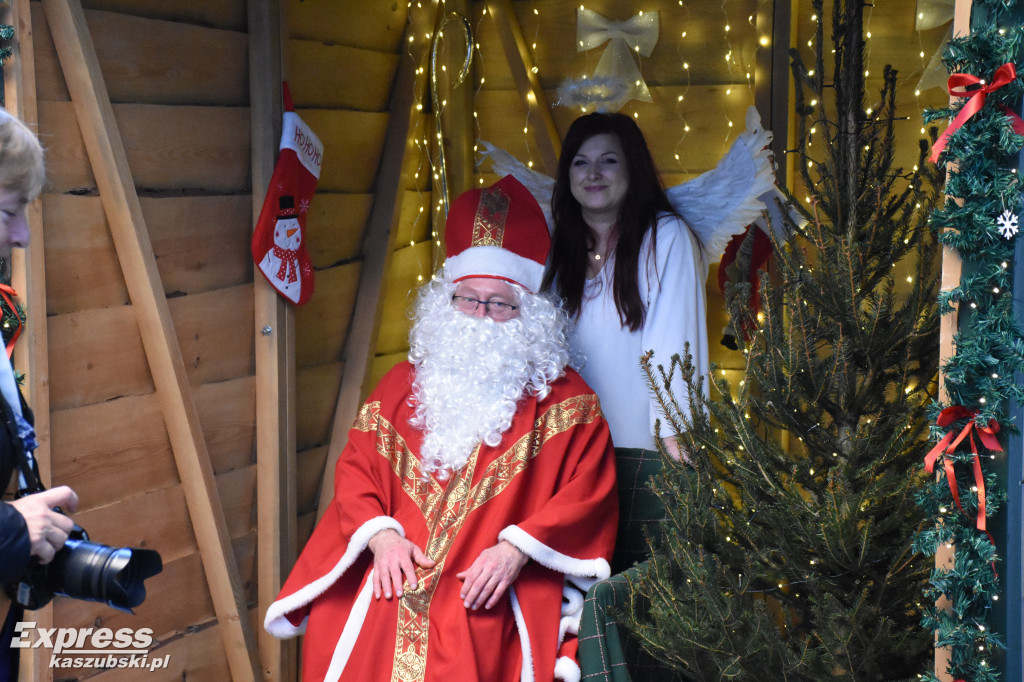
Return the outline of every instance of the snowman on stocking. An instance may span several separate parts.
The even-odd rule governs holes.
[[[305,220],[319,176],[323,155],[323,144],[295,112],[286,82],[284,88],[284,121],[279,155],[252,239],[252,254],[254,261],[269,283],[283,296],[297,305],[305,304],[313,294],[313,270],[304,239]]]
[[[299,303],[303,293],[303,276],[300,276],[300,268],[309,270],[306,276],[308,281],[306,300],[312,292],[312,272],[308,257],[300,260],[300,249],[302,245],[302,230],[299,220],[299,212],[294,207],[294,197],[287,195],[279,196],[279,209],[274,224],[272,247],[268,250],[259,264],[259,269],[280,293],[294,303]]]

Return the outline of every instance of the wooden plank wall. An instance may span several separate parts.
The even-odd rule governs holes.
[[[247,249],[252,226],[251,206],[246,15],[243,0],[220,0],[216,2],[92,0],[85,2],[85,14],[140,201],[222,503],[246,602],[255,606],[255,428],[252,265]],[[43,196],[53,481],[74,486],[83,502],[76,519],[99,543],[156,548],[164,558],[164,572],[147,582],[149,596],[133,617],[90,602],[57,599],[53,623],[63,627],[151,627],[160,643],[153,654],[170,654],[168,670],[153,673],[153,679],[229,679],[228,665],[183,491],[124,278],[47,23],[39,3],[32,3],[40,135],[47,149],[49,184]],[[98,674],[101,679],[118,679],[117,672]]]
[[[325,470],[335,411],[345,371],[345,343],[350,330],[365,251],[365,232],[377,194],[376,184],[389,120],[388,107],[400,59],[407,58],[403,42],[408,16],[407,3],[382,3],[375,0],[355,0],[342,3],[289,0],[286,5],[285,77],[290,84],[297,112],[319,136],[325,147],[322,173],[307,222],[307,243],[315,270],[315,294],[310,302],[296,311],[297,477],[300,548],[313,528],[323,477],[333,478],[333,472]],[[394,345],[390,337],[406,338],[405,295],[414,287],[403,265],[428,237],[425,220],[419,228],[403,228],[394,239],[399,246],[390,261],[399,265],[385,276],[378,353],[387,354]],[[416,218],[417,193],[410,188],[402,210]],[[373,383],[386,370],[374,368]],[[428,256],[423,272],[430,273]]]

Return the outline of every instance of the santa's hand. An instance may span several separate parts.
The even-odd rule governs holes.
[[[456,577],[464,581],[460,594],[466,608],[478,609],[482,605],[487,609],[492,608],[516,579],[529,557],[509,542],[503,540],[494,546],[482,551],[467,571],[459,572]]]
[[[60,507],[72,512],[77,508],[78,498],[75,492],[67,486],[61,486],[20,498],[9,503],[24,517],[31,542],[30,555],[37,558],[40,564],[48,564],[63,546],[74,527],[74,522],[68,517],[54,509]]]
[[[373,589],[375,598],[379,599],[381,595],[390,600],[393,592],[397,597],[402,597],[404,592],[403,587],[404,582],[408,582],[410,589],[416,589],[417,585],[415,567],[432,568],[436,562],[428,557],[418,546],[400,535],[394,529],[386,529],[377,533],[370,539],[368,546],[374,556]]]

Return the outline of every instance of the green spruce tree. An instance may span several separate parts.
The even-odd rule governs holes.
[[[820,18],[813,66],[793,52],[801,177],[809,200],[806,226],[788,225],[790,240],[775,243],[774,270],[762,293],[763,315],[759,322],[744,307],[750,293],[739,287],[727,293],[732,314],[749,332],[740,340],[746,363],[743,381],[730,387],[723,379],[708,385],[677,357],[668,368],[647,366],[651,381],[693,466],[666,461],[664,473],[652,483],[668,512],[661,539],[654,539],[649,571],[631,583],[633,602],[623,620],[649,651],[693,679],[805,682],[910,680],[927,668],[932,636],[922,628],[922,592],[931,567],[929,559],[911,551],[911,540],[924,521],[913,495],[922,484],[922,458],[927,449],[928,407],[935,397],[938,347],[937,250],[926,220],[938,197],[936,170],[923,161],[927,146],[922,140],[918,170],[906,173],[894,166],[896,73],[886,67],[880,98],[866,111],[861,2],[835,0],[828,41]],[[812,9],[822,18],[822,0],[814,0]]]

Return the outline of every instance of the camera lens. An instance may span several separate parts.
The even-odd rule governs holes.
[[[47,576],[46,582],[55,593],[78,599],[103,602],[114,608],[129,611],[143,602],[146,595],[144,580],[162,571],[162,562],[158,553],[151,550],[128,548],[116,548],[81,540],[69,539],[51,563],[45,567]]]
[[[162,571],[162,559],[157,551],[124,547],[117,548],[90,542],[85,531],[76,524],[65,544],[56,554],[50,563],[43,565],[36,564],[20,582],[4,584],[2,589],[14,601],[30,610],[38,609],[50,602],[55,594],[83,600],[102,602],[114,608],[128,612],[143,602],[146,596],[144,581]]]

